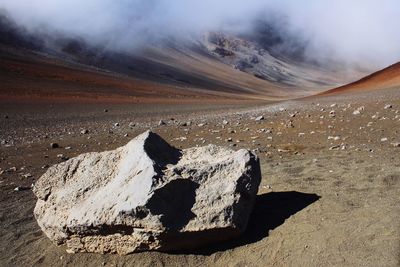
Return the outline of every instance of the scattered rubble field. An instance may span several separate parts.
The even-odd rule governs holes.
[[[150,105],[145,111],[138,105],[75,105],[71,107],[60,104],[49,107],[30,105],[0,105],[0,200],[1,204],[0,217],[1,227],[0,266],[24,266],[28,265],[47,266],[138,266],[275,266],[397,266],[400,262],[400,204],[400,89],[395,89],[316,97],[265,105],[258,104],[238,107],[217,105],[210,107],[168,105],[155,107]],[[132,138],[150,128],[178,149],[211,144],[230,147],[235,150],[245,148],[253,150],[260,158],[262,179],[255,206],[245,233],[234,241],[218,243],[200,249],[173,253],[147,252],[125,256],[84,253],[67,254],[63,246],[57,247],[42,233],[33,215],[36,198],[29,187],[52,165],[86,152],[111,150],[126,144]]]

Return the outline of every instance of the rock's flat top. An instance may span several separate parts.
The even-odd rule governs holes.
[[[181,150],[175,149],[154,133],[148,131],[135,138],[126,145],[113,151],[84,154],[52,167],[35,183],[34,192],[38,198],[34,212],[39,225],[49,238],[58,244],[67,244],[71,253],[80,251],[123,254],[146,250],[169,250],[193,248],[209,243],[234,238],[245,230],[261,178],[259,162],[257,157],[247,150],[234,151],[211,145],[204,147]]]

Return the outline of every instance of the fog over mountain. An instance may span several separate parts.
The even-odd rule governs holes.
[[[208,31],[217,31],[246,34],[260,27],[260,21],[265,21],[279,31],[283,39],[279,44],[284,50],[293,50],[298,43],[304,45],[303,50],[307,58],[320,61],[331,60],[341,61],[345,63],[372,66],[379,68],[400,61],[400,28],[397,21],[400,16],[400,2],[396,0],[355,0],[351,1],[341,0],[334,1],[322,0],[297,1],[291,0],[258,0],[236,1],[222,0],[218,1],[204,0],[126,0],[119,1],[107,0],[30,0],[3,0],[0,4],[0,9],[18,24],[35,35],[51,36],[58,35],[73,38],[80,38],[94,45],[100,45],[111,50],[131,51],[152,41],[157,43],[171,36],[180,40],[190,39]],[[293,43],[293,39],[300,41]]]

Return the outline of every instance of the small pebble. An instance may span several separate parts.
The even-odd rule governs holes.
[[[384,109],[391,109],[393,106],[390,104],[388,104],[384,106]]]
[[[21,191],[25,191],[30,189],[32,188],[28,187],[19,186],[15,188],[14,187],[14,191],[20,192]]]
[[[59,144],[57,143],[51,143],[50,146],[52,149],[59,148]]]

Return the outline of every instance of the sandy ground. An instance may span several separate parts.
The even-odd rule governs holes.
[[[395,145],[400,142],[400,89],[393,89],[367,93],[325,97],[263,105],[244,106],[220,105],[159,105],[40,105],[0,104],[0,204],[0,266],[7,266],[386,266],[400,266],[400,148]],[[36,200],[29,187],[51,165],[84,152],[114,149],[150,127],[178,148],[212,143],[231,147],[252,149],[260,156],[263,178],[255,208],[246,232],[241,238],[226,243],[211,245],[200,250],[171,253],[149,252],[125,256],[88,254],[67,254],[64,247],[56,247],[42,234],[32,214]],[[51,142],[57,142],[61,148],[50,149]],[[254,119],[261,114],[265,119],[259,122]],[[165,120],[166,125],[158,126],[159,119]],[[358,108],[360,115],[352,115]],[[390,103],[392,108],[383,108]],[[190,121],[190,126],[182,124]]]

